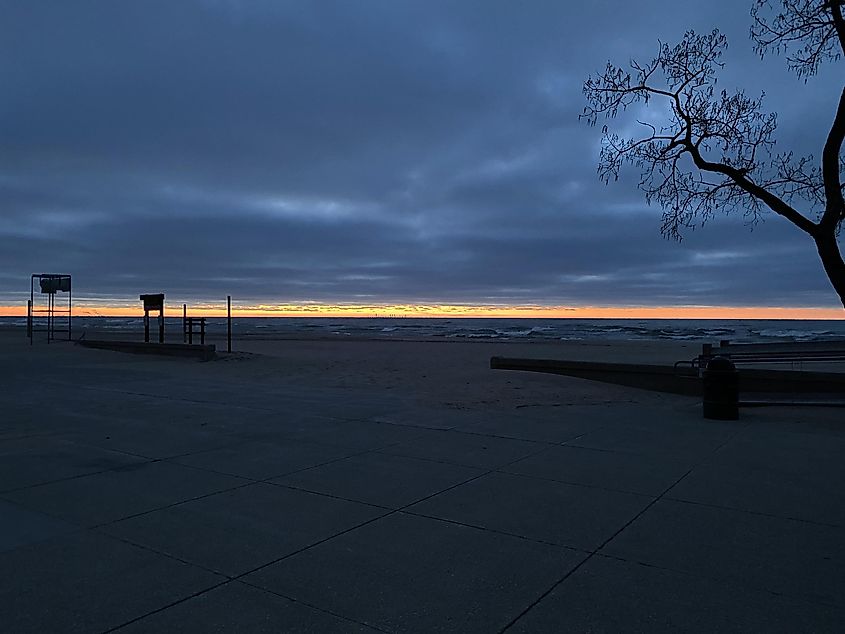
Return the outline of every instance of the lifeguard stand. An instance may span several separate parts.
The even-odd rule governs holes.
[[[67,333],[67,339],[71,340],[72,322],[72,298],[71,275],[61,274],[31,274],[31,293],[27,309],[27,334],[32,344],[34,332],[47,332],[47,342],[54,340],[56,333]],[[67,293],[67,303],[66,308],[56,306],[56,296],[58,292]],[[45,294],[47,298],[46,307],[36,303],[36,298]],[[59,321],[63,322],[66,316],[66,329],[56,327]],[[36,279],[38,282],[39,294],[35,295]],[[45,327],[39,328],[39,324]]]
[[[158,311],[159,343],[164,343],[164,297],[166,296],[163,293],[159,294],[144,294],[140,295],[140,299],[143,303],[144,315],[144,328],[145,342],[149,343],[150,339],[149,334],[149,323],[150,319],[149,315],[150,311]]]

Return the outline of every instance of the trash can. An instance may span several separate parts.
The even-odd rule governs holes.
[[[739,416],[738,408],[739,394],[739,373],[732,362],[726,357],[717,356],[710,360],[703,374],[703,416],[708,419],[723,420],[737,420]]]

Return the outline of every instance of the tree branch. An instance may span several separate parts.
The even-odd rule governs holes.
[[[723,174],[729,178],[746,192],[763,202],[773,211],[791,222],[799,228],[812,236],[816,234],[817,225],[805,217],[790,205],[777,196],[747,178],[741,170],[729,165],[707,161],[701,154],[698,148],[690,144],[687,149],[697,167],[704,171]]]

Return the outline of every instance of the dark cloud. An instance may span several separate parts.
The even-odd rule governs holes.
[[[6,4],[0,30],[0,202],[0,302],[25,293],[30,272],[71,271],[81,294],[132,297],[141,291],[161,289],[190,301],[231,294],[255,301],[522,303],[837,305],[807,238],[774,216],[751,231],[740,218],[717,218],[676,244],[659,237],[660,209],[645,205],[632,173],[606,188],[594,175],[600,132],[579,122],[582,80],[608,61],[653,55],[658,38],[671,41],[687,29],[721,27],[732,40],[721,85],[767,91],[767,105],[779,111],[781,148],[819,154],[837,93],[830,71],[804,85],[786,71],[782,58],[757,59],[746,36],[749,23],[746,3],[595,2],[576,7],[560,2],[331,2],[187,0],[180,2],[26,2]]]

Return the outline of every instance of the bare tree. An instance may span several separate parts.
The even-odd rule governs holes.
[[[594,126],[599,118],[611,119],[634,104],[647,106],[661,99],[667,110],[660,126],[638,120],[644,134],[630,138],[612,132],[604,125],[598,173],[605,183],[618,178],[622,164],[632,164],[641,170],[640,186],[649,202],[656,201],[663,207],[662,234],[679,240],[683,230],[712,217],[716,211],[742,211],[753,223],[766,208],[783,217],[812,238],[828,278],[845,307],[845,268],[838,241],[845,214],[842,180],[845,164],[841,153],[845,134],[845,85],[839,100],[819,163],[814,157],[774,152],[776,115],[762,111],[762,95],[753,99],[742,92],[716,91],[717,75],[727,40],[718,30],[701,35],[689,30],[675,47],[660,43],[658,55],[646,64],[631,61],[629,70],[609,63],[603,72],[587,79],[583,88],[588,103],[581,117]],[[758,54],[785,53],[788,67],[806,80],[817,74],[821,62],[839,61],[845,50],[844,0],[780,0],[776,9],[771,0],[753,0],[751,36]]]

